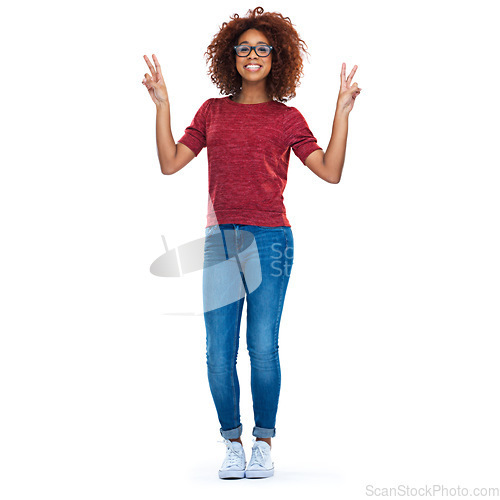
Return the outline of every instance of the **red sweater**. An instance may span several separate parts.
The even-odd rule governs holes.
[[[315,150],[321,149],[301,113],[295,108],[276,101],[253,104],[243,104],[234,102],[228,97],[210,98],[202,104],[179,142],[190,148],[196,156],[207,146],[209,193],[206,227],[217,224],[232,223],[273,227],[280,226],[289,226],[283,199],[283,194],[287,181],[287,174],[291,148],[304,165],[307,157]]]

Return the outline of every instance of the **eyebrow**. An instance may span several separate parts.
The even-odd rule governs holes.
[[[246,41],[242,41],[241,43],[240,41],[240,44],[244,44],[245,43],[249,44],[251,42]],[[258,44],[262,43],[263,44],[267,44],[266,42],[260,41],[256,43]]]

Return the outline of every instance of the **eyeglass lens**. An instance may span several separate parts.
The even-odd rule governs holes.
[[[264,46],[257,46],[256,49],[257,54],[261,56],[265,56],[269,54],[271,49],[267,46],[262,45]],[[248,46],[242,45],[244,46],[239,46],[237,47],[237,51],[238,55],[248,55],[252,49]]]

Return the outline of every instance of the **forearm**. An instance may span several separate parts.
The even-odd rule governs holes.
[[[170,108],[168,100],[166,103],[156,105],[157,110],[156,123],[156,135],[158,156],[162,173],[168,176],[169,172],[169,165],[173,164],[176,154],[177,147],[171,131]]]
[[[323,159],[325,169],[328,173],[328,177],[334,181],[334,183],[338,183],[340,180],[345,159],[346,147],[348,131],[348,119],[349,113],[337,108],[334,119],[331,138]]]

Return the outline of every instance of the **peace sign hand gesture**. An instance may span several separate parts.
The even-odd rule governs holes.
[[[349,114],[353,107],[355,99],[360,93],[362,89],[357,86],[359,85],[355,82],[351,85],[352,79],[358,67],[355,65],[348,77],[347,80],[345,76],[346,70],[346,64],[343,62],[340,76],[341,84],[337,104],[337,109]]]
[[[168,94],[161,70],[159,62],[155,54],[152,55],[155,64],[154,68],[145,54],[144,57],[152,75],[151,77],[147,72],[142,82],[146,87],[153,101],[157,105],[168,102]]]

